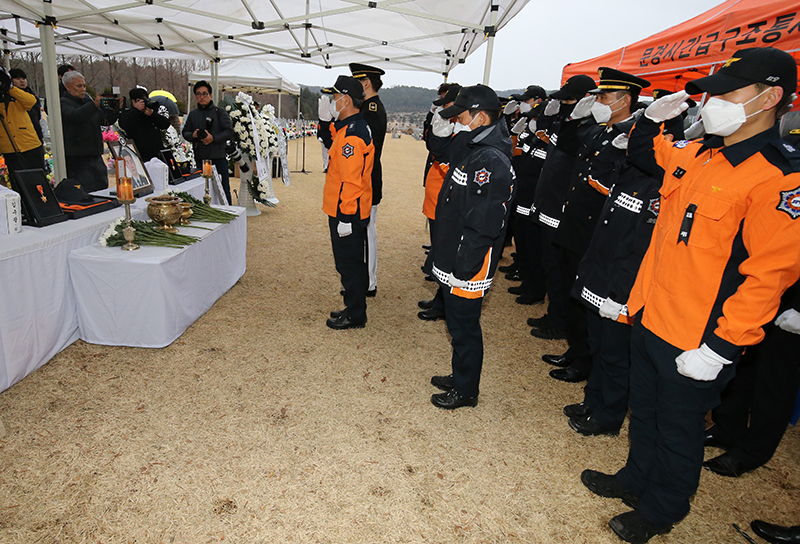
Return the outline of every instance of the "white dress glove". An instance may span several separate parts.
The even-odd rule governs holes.
[[[515,100],[510,100],[504,108],[503,110],[503,114],[508,115],[514,112],[518,109],[520,103]]]
[[[318,100],[318,117],[320,121],[328,122],[332,120],[332,115],[330,105],[330,101],[327,96],[322,95]]]
[[[448,282],[452,287],[461,288],[467,288],[468,282],[464,280],[459,279],[454,276],[451,272],[448,277]]]
[[[596,95],[591,95],[585,97],[578,101],[570,117],[574,120],[582,119],[588,117],[591,113],[592,107],[596,101]]]
[[[794,309],[788,309],[778,316],[775,322],[775,325],[788,332],[796,334],[800,334],[800,312]]]
[[[689,128],[685,129],[684,134],[684,138],[687,140],[693,140],[699,138],[703,136],[705,132],[704,126],[702,120],[698,120],[692,124]]]
[[[686,101],[689,95],[686,91],[681,91],[662,97],[655,101],[646,108],[644,115],[649,119],[659,124],[665,121],[676,117],[690,107]]]
[[[733,362],[724,358],[712,350],[708,345],[704,343],[699,347],[701,348],[685,351],[676,358],[677,370],[682,375],[698,381],[714,381],[724,366]]]
[[[352,223],[345,223],[340,221],[337,226],[337,231],[340,238],[348,236],[352,233]]]
[[[434,113],[432,123],[432,131],[435,136],[444,138],[452,135],[454,130],[455,125],[448,119],[443,118],[439,113],[443,108],[440,105]]]
[[[606,298],[599,309],[599,315],[604,318],[610,319],[616,321],[620,314],[624,304],[620,304],[614,301],[610,298]]]
[[[514,125],[511,130],[512,133],[517,135],[523,132],[525,128],[528,123],[528,118],[522,117]]]
[[[536,119],[531,119],[528,124],[528,130],[532,133],[530,134],[535,134],[537,129],[537,126]]]
[[[546,105],[543,113],[547,116],[551,116],[555,115],[559,112],[561,103],[560,100],[550,99]]]

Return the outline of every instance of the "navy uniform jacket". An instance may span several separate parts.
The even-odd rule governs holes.
[[[660,200],[659,190],[664,173],[662,169],[656,165],[652,176],[622,160],[617,170],[618,174],[609,195],[605,202],[589,246],[578,268],[578,274],[571,294],[596,312],[608,296],[617,303],[626,304],[641,263],[649,245],[658,215]],[[625,307],[621,315],[627,315]]]
[[[386,111],[378,95],[365,99],[360,110],[364,119],[369,126],[372,133],[373,144],[375,149],[374,164],[372,174],[372,187],[373,197],[372,204],[377,205],[381,202],[382,196],[382,173],[381,158],[387,127],[387,118]]]
[[[573,145],[577,142],[578,165],[563,205],[563,218],[554,239],[555,243],[579,255],[583,255],[588,247],[601,210],[610,190],[617,161],[623,159],[627,151],[627,133],[631,130],[634,121],[633,117],[609,127],[603,124],[592,123],[588,132],[578,133],[578,121],[570,121],[561,129],[560,140],[562,147],[567,144],[566,138],[569,133],[569,149],[574,149]]]
[[[436,210],[437,226],[431,252],[434,275],[443,287],[455,295],[465,298],[481,298],[490,286],[503,246],[513,194],[515,175],[511,164],[512,146],[506,123],[502,119],[494,124],[454,136],[456,146],[463,135],[470,138],[466,146],[467,153],[459,153],[459,160],[452,159],[438,201]],[[461,288],[450,285],[448,278],[451,273],[457,278],[468,282],[466,287]]]

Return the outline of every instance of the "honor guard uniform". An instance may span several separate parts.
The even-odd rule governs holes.
[[[377,214],[377,207],[382,199],[382,171],[381,158],[387,127],[387,117],[385,109],[377,93],[382,86],[381,76],[385,74],[383,69],[358,63],[350,63],[349,67],[354,78],[362,83],[365,93],[365,99],[361,107],[361,112],[371,131],[375,150],[372,177],[372,205],[367,234],[369,282],[367,296],[372,297],[376,295],[377,287],[377,234],[376,230]]]
[[[542,102],[546,97],[546,93],[542,87],[530,84],[522,94],[512,94],[511,99],[518,102],[519,116],[511,131],[516,138],[515,154],[512,161],[517,177],[517,186],[515,198],[513,219],[516,250],[515,262],[522,284],[508,289],[510,293],[518,295],[514,302],[527,305],[543,303],[546,293],[544,272],[541,262],[541,232],[537,224],[530,220],[531,209],[538,180],[546,155],[547,144],[535,136],[538,129],[536,120],[543,110]]]
[[[537,130],[537,137],[548,141],[547,156],[540,174],[532,208],[532,218],[541,225],[542,237],[542,264],[544,269],[548,302],[546,318],[538,321],[531,331],[532,335],[546,339],[564,339],[566,326],[564,310],[565,304],[562,274],[560,268],[560,248],[553,243],[553,238],[560,224],[563,204],[577,163],[577,157],[567,154],[558,147],[558,136],[562,123],[568,119],[577,101],[585,97],[589,90],[596,88],[594,80],[586,75],[577,75],[572,77],[557,91],[552,93],[542,115],[551,119],[547,133]]]
[[[708,137],[701,141],[666,142],[661,135],[661,124],[686,110],[685,91],[663,97],[649,106],[630,135],[628,156],[652,155],[664,171],[658,220],[628,301],[628,312],[635,316],[631,347],[629,454],[625,466],[613,476],[587,469],[580,478],[591,491],[603,496],[621,498],[636,509],[614,517],[608,525],[627,542],[644,542],[669,530],[690,511],[690,499],[697,491],[704,454],[705,415],[720,403],[720,395],[733,375],[743,349],[763,340],[763,325],[775,318],[783,293],[800,278],[797,242],[800,238],[800,153],[781,139],[776,121],[796,90],[797,66],[791,55],[773,47],[738,50],[715,74],[687,83],[688,94],[706,93],[711,97],[700,112]]]
[[[574,283],[580,261],[587,249],[601,210],[611,188],[611,179],[618,164],[625,156],[627,148],[627,135],[633,125],[632,112],[642,88],[650,85],[645,79],[610,68],[599,68],[600,81],[596,89],[589,92],[594,95],[578,101],[569,119],[563,123],[559,135],[559,144],[566,154],[578,156],[577,168],[570,182],[571,186],[563,203],[561,223],[553,238],[554,243],[561,247],[561,271],[563,275],[567,339],[569,346],[567,359],[571,361],[568,367],[551,370],[550,377],[569,382],[579,382],[588,379],[592,364],[588,341],[586,307],[569,295]]]
[[[514,174],[511,162],[511,141],[504,122],[499,120],[500,102],[495,92],[485,85],[462,88],[453,105],[441,112],[442,117],[457,119],[455,139],[464,136],[469,140],[461,157],[451,157],[451,165],[440,194],[436,212],[437,224],[432,250],[433,271],[443,293],[446,320],[453,350],[451,362],[452,374],[447,376],[433,376],[431,383],[446,393],[432,395],[431,402],[437,407],[449,409],[476,405],[483,359],[483,342],[480,321],[483,298],[491,285],[502,249],[513,194]]]
[[[370,129],[359,110],[364,94],[362,85],[352,77],[339,76],[333,87],[322,89],[321,93],[333,96],[333,116],[336,120],[332,129],[333,139],[330,147],[328,169],[323,190],[323,211],[328,215],[332,246],[336,268],[340,275],[344,292],[345,310],[331,312],[327,325],[335,329],[362,328],[366,322],[366,296],[369,279],[365,251],[367,226],[370,218],[372,187],[371,179],[374,151]]]

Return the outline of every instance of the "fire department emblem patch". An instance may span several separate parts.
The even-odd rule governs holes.
[[[777,209],[786,213],[793,219],[800,217],[800,187],[787,191],[781,191],[781,199]]]
[[[659,213],[660,205],[660,199],[658,198],[656,199],[650,199],[648,207],[648,211],[657,217]]]
[[[476,172],[475,175],[474,182],[481,186],[489,182],[490,177],[492,172],[485,170],[487,169],[483,168]]]
[[[348,143],[349,144],[345,144],[342,148],[342,155],[346,158],[352,157],[354,153],[354,149],[352,145]]]
[[[681,140],[673,143],[673,147],[681,149],[686,147],[690,142],[689,140]]]

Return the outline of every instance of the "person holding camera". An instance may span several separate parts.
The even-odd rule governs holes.
[[[211,86],[205,81],[198,81],[193,88],[198,107],[189,113],[182,129],[182,134],[184,138],[192,143],[196,161],[199,166],[205,158],[211,160],[222,178],[222,184],[228,203],[231,203],[228,166],[226,151],[226,142],[235,138],[231,120],[227,112],[214,105],[211,95]]]
[[[133,140],[135,144],[143,163],[157,156],[162,147],[162,131],[167,129],[170,124],[168,113],[164,107],[149,98],[145,89],[138,87],[130,90],[129,95],[132,107],[120,114],[119,125],[125,133],[129,140]],[[163,107],[163,112],[159,110]]]
[[[76,71],[68,71],[61,78],[67,91],[61,98],[61,109],[64,137],[65,155],[68,178],[80,181],[84,190],[90,192],[107,189],[108,185],[107,168],[102,158],[104,146],[101,127],[113,124],[118,119],[118,109],[102,108],[99,94],[93,99],[87,94],[85,80],[82,74]],[[122,96],[118,101],[121,105]]]
[[[39,139],[43,144],[44,140],[41,122],[41,107],[39,99],[28,85],[27,82],[27,75],[22,69],[14,68],[9,71],[9,74],[15,87],[20,89],[32,95],[36,98],[36,102],[34,106],[28,110],[28,115],[30,116],[33,127],[36,132]]]
[[[44,150],[42,142],[36,132],[28,112],[32,108],[39,102],[36,97],[13,85],[11,76],[4,70],[0,68],[0,125],[0,151],[3,155],[10,173],[18,170],[44,168]]]

